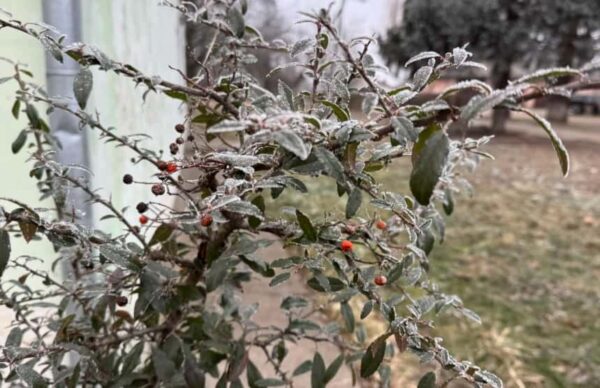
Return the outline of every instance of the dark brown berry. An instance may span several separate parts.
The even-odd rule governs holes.
[[[128,299],[126,296],[122,296],[120,295],[115,297],[115,301],[117,305],[122,307],[128,304]]]
[[[125,174],[123,177],[123,183],[128,184],[129,184],[133,183],[133,179],[132,175],[128,174]]]
[[[139,202],[136,206],[137,211],[141,214],[142,213],[146,212],[148,210],[148,206],[147,204],[143,202]]]
[[[152,193],[157,196],[163,195],[165,193],[165,189],[164,185],[160,184],[153,184],[151,188]]]
[[[184,141],[183,137],[179,137],[176,139],[176,143],[180,145],[182,145],[183,144],[185,140]]]
[[[167,168],[167,162],[160,160],[157,162],[157,166],[160,171],[165,171]]]
[[[191,142],[194,141],[195,137],[194,139],[194,136],[190,134],[189,136],[188,134],[187,140]]]
[[[170,149],[171,154],[175,155],[176,154],[179,152],[179,146],[175,143],[171,143],[169,147]]]
[[[185,126],[182,124],[179,124],[175,125],[175,130],[179,133],[183,133],[185,130]]]

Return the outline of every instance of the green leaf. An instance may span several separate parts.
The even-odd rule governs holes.
[[[293,376],[297,376],[305,373],[311,370],[312,368],[312,361],[310,360],[306,360],[296,368],[293,372]]]
[[[345,184],[345,177],[344,170],[343,166],[334,153],[327,149],[321,146],[316,146],[318,147],[314,147],[313,151],[315,155],[319,160],[322,163],[324,171],[331,177],[335,179],[341,184]]]
[[[510,86],[503,90],[496,90],[484,97],[478,96],[473,97],[462,110],[460,115],[460,119],[465,122],[468,123],[482,113],[495,107],[500,104],[509,97],[519,94],[527,87],[527,84],[523,84],[517,85]]]
[[[286,384],[283,380],[272,378],[263,378],[265,379],[260,379],[254,382],[255,387],[266,387],[281,386]]]
[[[425,51],[427,52],[422,52],[410,58],[403,66],[407,67],[413,63],[423,60],[433,58],[441,58],[441,55],[436,52],[430,51]]]
[[[19,118],[20,108],[21,101],[18,99],[16,99],[12,107],[11,112],[14,118],[17,119]]]
[[[433,72],[433,67],[429,66],[425,66],[418,69],[415,73],[413,77],[413,90],[420,90],[426,86]]]
[[[369,315],[373,308],[373,302],[372,300],[368,300],[363,306],[360,316],[361,319],[364,319]]]
[[[531,74],[526,75],[512,82],[516,84],[521,83],[533,82],[549,78],[573,77],[577,77],[581,78],[585,75],[578,70],[565,67],[561,67],[557,68],[544,69],[537,71]]]
[[[205,376],[203,372],[200,368],[195,360],[192,355],[186,355],[184,362],[184,378],[186,383],[189,388],[201,388],[205,387]]]
[[[326,290],[315,276],[307,281],[307,285],[311,288],[317,291],[324,292],[332,291],[334,292],[342,290],[347,287],[340,279],[332,277],[326,277],[329,284],[329,290]]]
[[[11,145],[11,149],[13,154],[15,154],[19,152],[26,142],[27,138],[27,132],[26,130],[22,130],[17,137],[13,142]]]
[[[279,95],[284,97],[289,109],[293,111],[297,110],[296,109],[294,99],[294,95],[293,91],[286,83],[279,79],[278,84],[278,93]]]
[[[165,241],[170,237],[173,231],[173,226],[172,226],[168,224],[161,224],[155,231],[149,243],[149,247]]]
[[[245,30],[245,24],[244,17],[238,8],[232,5],[227,12],[227,17],[228,23],[231,29],[235,36],[239,38],[243,37]]]
[[[293,308],[300,308],[308,306],[308,302],[303,298],[291,296],[287,296],[282,302],[280,307],[285,310],[289,310]]]
[[[7,231],[3,229],[0,229],[0,279],[2,275],[6,268],[10,257],[11,250],[10,237]]]
[[[334,114],[338,119],[340,121],[347,121],[351,118],[350,117],[349,113],[338,105],[334,103],[329,101],[323,100],[321,103],[332,110]]]
[[[275,271],[271,268],[269,264],[255,257],[248,255],[239,255],[240,259],[254,271],[260,274],[265,277],[272,277],[275,275]]]
[[[326,383],[325,379],[326,369],[324,361],[322,357],[319,352],[316,352],[313,359],[311,374],[311,388],[324,388]]]
[[[109,261],[119,266],[131,269],[136,269],[135,263],[133,261],[131,252],[119,246],[110,243],[106,243],[99,246],[99,251],[101,255]]]
[[[89,97],[93,86],[93,75],[90,69],[86,67],[81,67],[78,73],[75,77],[73,83],[73,92],[76,100],[78,104],[81,109],[85,109]]]
[[[413,194],[419,203],[423,205],[428,205],[431,197],[446,164],[449,152],[450,143],[447,134],[437,125],[431,125],[420,134],[418,139],[413,148],[413,168],[410,179],[410,187]]]
[[[121,375],[126,375],[132,373],[139,364],[142,353],[144,349],[144,342],[138,342],[126,355],[123,360],[121,371]]]
[[[346,205],[345,214],[346,218],[352,218],[356,213],[360,207],[362,202],[362,191],[359,187],[355,187],[350,194]]]
[[[453,213],[454,207],[454,202],[453,198],[452,193],[449,189],[445,190],[445,199],[443,203],[443,208],[445,213],[449,216]]]
[[[160,349],[154,349],[152,352],[152,360],[156,376],[162,381],[165,382],[169,381],[172,376],[176,373],[176,368],[175,364],[169,357],[166,352]]]
[[[7,337],[5,343],[5,347],[19,347],[21,343],[23,335],[23,331],[18,327],[13,327],[15,328],[12,328]]]
[[[261,209],[252,203],[247,201],[237,201],[228,203],[224,207],[224,209],[230,212],[245,215],[252,216],[258,218],[259,220],[264,218]]]
[[[252,361],[249,361],[247,367],[246,372],[247,370],[247,380],[250,387],[251,388],[255,388],[257,387],[256,382],[262,379],[262,375],[258,369]]]
[[[384,334],[371,343],[366,350],[361,360],[360,370],[360,374],[362,378],[366,378],[370,376],[377,371],[379,366],[383,360],[385,354],[386,344],[386,340],[389,334]]]
[[[293,131],[284,129],[273,133],[273,139],[280,145],[285,149],[291,152],[295,155],[302,160],[306,160],[310,153],[310,149],[305,143],[301,137]]]
[[[435,388],[436,386],[436,376],[434,372],[429,372],[423,376],[419,381],[417,388]]]
[[[325,383],[327,383],[331,381],[335,376],[339,370],[343,363],[344,359],[344,355],[340,354],[327,368],[327,369],[325,373]]]
[[[35,106],[31,104],[27,104],[26,109],[26,114],[30,123],[31,127],[34,129],[41,129],[40,120],[39,115]]]
[[[348,303],[344,302],[345,303],[341,303],[341,313],[344,319],[346,327],[349,332],[353,332],[355,327],[355,320],[352,308],[350,306]]]
[[[222,285],[225,278],[229,269],[234,263],[232,259],[219,258],[213,262],[206,274],[205,285],[206,283],[206,291],[210,292],[214,290],[221,285]]]
[[[534,112],[529,110],[525,108],[518,108],[514,110],[516,110],[524,113],[528,115],[532,118],[542,127],[549,137],[557,155],[563,175],[565,177],[568,175],[570,166],[570,160],[568,152],[562,141],[556,132],[548,121]]]
[[[284,282],[290,278],[290,274],[289,272],[285,272],[277,275],[273,278],[269,284],[270,287],[273,287],[280,284]]]
[[[297,220],[303,232],[305,237],[310,241],[314,242],[317,241],[317,232],[313,226],[309,218],[299,210],[296,210],[296,214]]]
[[[174,99],[175,99],[187,102],[187,95],[184,93],[179,91],[173,90],[165,90],[164,93],[166,95]]]
[[[27,383],[28,386],[34,388],[40,388],[48,386],[47,382],[42,375],[41,375],[36,371],[33,368],[29,363],[25,364],[22,364],[16,367],[16,373],[23,382]]]

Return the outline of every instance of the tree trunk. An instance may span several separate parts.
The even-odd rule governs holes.
[[[549,121],[556,123],[566,123],[568,120],[569,111],[570,103],[570,99],[566,97],[560,96],[550,96],[547,100],[547,112],[546,116]]]
[[[510,79],[511,73],[511,63],[507,61],[499,61],[501,62],[496,62],[492,68],[491,81],[492,86],[496,89],[506,87]],[[510,116],[510,110],[499,108],[493,110],[492,116],[491,133],[496,134],[506,132],[506,123]]]
[[[558,54],[559,66],[572,66],[575,58],[576,50],[575,43],[577,39],[577,31],[579,24],[578,19],[568,21],[568,28],[567,32],[560,35],[560,40],[558,48]],[[552,122],[565,123],[569,120],[568,119],[570,100],[569,98],[561,96],[550,96],[547,101],[547,111],[546,118]],[[557,80],[556,84],[559,85],[566,83],[570,81],[570,77],[563,77]]]

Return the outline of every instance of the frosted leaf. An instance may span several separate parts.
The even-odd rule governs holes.
[[[433,58],[441,58],[441,55],[435,52],[431,51],[427,51],[418,54],[409,59],[403,66],[407,67],[413,63],[423,60]]]
[[[413,77],[413,90],[420,90],[426,85],[430,78],[433,72],[433,67],[429,66],[424,66],[416,71]]]
[[[549,78],[556,78],[568,76],[572,76],[583,77],[583,74],[579,70],[573,69],[567,67],[557,68],[545,69],[537,71],[532,74],[526,75],[513,82],[516,84],[528,82],[533,82]]]
[[[442,92],[439,96],[439,98],[442,98],[459,91],[467,89],[475,89],[481,92],[486,95],[492,93],[492,88],[484,82],[477,80],[466,80],[468,81],[463,81],[449,87]]]

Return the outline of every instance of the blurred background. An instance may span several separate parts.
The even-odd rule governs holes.
[[[476,127],[456,132],[456,136],[496,135],[487,149],[497,160],[483,162],[474,173],[465,175],[473,190],[457,199],[454,214],[448,219],[447,240],[433,251],[431,275],[447,293],[456,293],[484,319],[481,326],[439,317],[437,330],[458,358],[469,359],[503,377],[507,387],[600,387],[600,195],[600,93],[583,91],[570,98],[555,97],[537,101],[531,107],[551,120],[572,155],[572,170],[568,178],[563,180],[550,143],[536,125],[522,116],[499,111],[480,119]],[[339,0],[332,2],[332,13],[343,37],[374,36],[380,44],[372,47],[374,59],[390,69],[377,75],[390,89],[401,84],[416,69],[403,67],[407,59],[419,52],[429,50],[444,53],[468,43],[476,61],[485,63],[488,68],[450,74],[434,83],[418,98],[428,100],[445,87],[465,79],[478,78],[498,87],[540,67],[600,66],[600,0]],[[158,0],[0,0],[0,6],[21,20],[43,21],[69,33],[69,39],[95,44],[112,58],[178,83],[180,78],[169,66],[194,74],[202,43],[211,38],[200,28],[186,24],[175,10],[160,5]],[[140,104],[142,93],[130,81],[95,71],[90,109],[101,113],[101,121],[124,134],[145,133],[167,147],[172,126],[180,121],[186,110],[174,100],[151,94]],[[98,140],[52,118],[53,130],[63,129],[70,144],[66,158],[73,157],[96,172],[91,181],[121,207],[146,195],[142,187],[122,190],[121,177],[126,172],[139,176],[152,173],[128,162],[131,155],[99,144]],[[14,92],[13,84],[0,85],[0,162],[3,166],[0,196],[15,197],[26,203],[39,204],[34,180],[29,178],[25,152],[13,156],[9,147],[25,123],[13,120],[10,113]],[[297,40],[300,35],[312,33],[305,24],[296,24],[301,10],[315,10],[330,3],[318,0],[254,0],[250,2],[250,24],[261,30],[265,39]],[[37,43],[14,32],[0,31],[0,56],[27,63],[37,82],[54,94],[70,89],[74,73],[56,68]],[[294,88],[303,88],[304,75],[291,69],[266,79],[263,74],[289,58],[286,54],[260,51],[252,72],[269,88],[275,88],[279,76]],[[397,167],[379,175],[391,189],[404,190],[411,166],[400,160]],[[394,381],[398,388],[418,375],[413,357],[397,356]],[[48,258],[47,267],[52,260],[52,248],[38,240],[28,244],[18,241],[12,250]],[[318,212],[326,206],[339,206],[337,199],[322,196],[302,205]],[[91,227],[111,228],[109,221],[85,208],[82,213]],[[0,309],[0,336],[5,334],[11,317]],[[0,78],[11,74],[11,65],[0,61]]]

